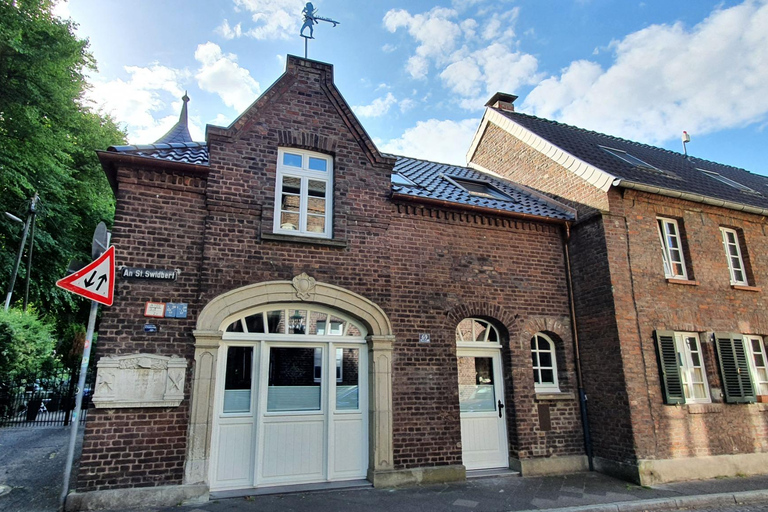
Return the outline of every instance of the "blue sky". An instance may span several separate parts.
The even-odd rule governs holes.
[[[725,1],[613,0],[507,0],[375,1],[319,0],[313,3],[320,15],[339,20],[340,26],[320,23],[309,46],[309,58],[334,64],[336,84],[381,150],[461,165],[488,98],[497,90],[517,94],[516,110],[681,152],[681,131],[690,133],[689,154],[768,175],[768,0]],[[58,5],[58,13],[79,23],[78,35],[89,38],[99,69],[88,97],[127,128],[131,143],[152,143],[177,120],[183,91],[189,90],[191,135],[203,141],[205,124],[227,125],[283,73],[286,54],[303,55],[303,40],[298,36],[303,0],[131,0],[71,0]]]

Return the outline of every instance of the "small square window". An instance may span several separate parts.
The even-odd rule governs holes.
[[[447,178],[458,186],[467,191],[471,196],[480,197],[491,199],[497,199],[507,201],[512,201],[511,197],[488,183],[480,181],[445,176]]]
[[[602,150],[616,157],[633,166],[644,169],[651,170],[663,173],[663,171],[633,155],[625,151],[609,147],[599,146]]]

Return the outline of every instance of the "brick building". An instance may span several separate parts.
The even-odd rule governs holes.
[[[765,307],[768,270],[768,178],[744,170],[514,112],[512,95],[497,94],[490,102],[468,154],[469,167],[482,172],[493,171],[513,181],[538,190],[579,210],[579,221],[572,226],[570,244],[577,330],[585,389],[589,399],[589,420],[596,469],[643,483],[767,472],[768,454],[768,376],[764,336],[768,335],[768,312]]]
[[[78,480],[77,503],[119,496],[122,507],[134,501],[174,502],[194,496],[248,494],[261,487],[366,480],[376,486],[463,479],[467,470],[510,468],[530,475],[586,469],[565,240],[577,211],[542,194],[479,170],[380,154],[334,85],[331,65],[289,56],[285,73],[228,128],[208,126],[205,143],[192,142],[187,129],[186,97],[179,123],[154,145],[114,147],[98,154],[117,197],[113,237],[119,270],[114,306],[104,311],[96,353],[99,367],[94,399],[96,408],[89,413]]]

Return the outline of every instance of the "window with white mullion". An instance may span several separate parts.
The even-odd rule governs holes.
[[[282,149],[278,150],[277,180],[274,231],[289,234],[327,238],[331,238],[331,224],[332,162],[331,157],[317,153],[294,149]]]
[[[657,218],[659,236],[662,249],[665,276],[668,278],[687,279],[687,274],[685,266],[681,237],[680,236],[677,221],[673,219]]]
[[[753,375],[753,380],[755,387],[755,391],[757,395],[768,395],[768,363],[766,359],[766,352],[763,338],[758,336],[745,336],[745,340],[747,345],[750,356],[749,359],[750,369]]]
[[[711,402],[703,361],[700,342],[697,334],[693,333],[676,333],[675,338],[680,370],[680,374],[684,390],[685,398],[686,403],[707,403]]]
[[[721,227],[723,242],[728,262],[731,284],[743,285],[747,285],[747,281],[737,232],[732,229]]]

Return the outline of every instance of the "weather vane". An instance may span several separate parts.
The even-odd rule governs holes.
[[[334,28],[339,22],[329,18],[317,16],[317,11],[311,2],[307,2],[303,10],[302,11],[304,22],[300,31],[300,36],[304,38],[305,42],[305,58],[307,58],[308,42],[309,39],[314,39],[313,35],[314,25],[321,21],[332,23]],[[305,35],[304,32],[309,27],[309,36]]]

